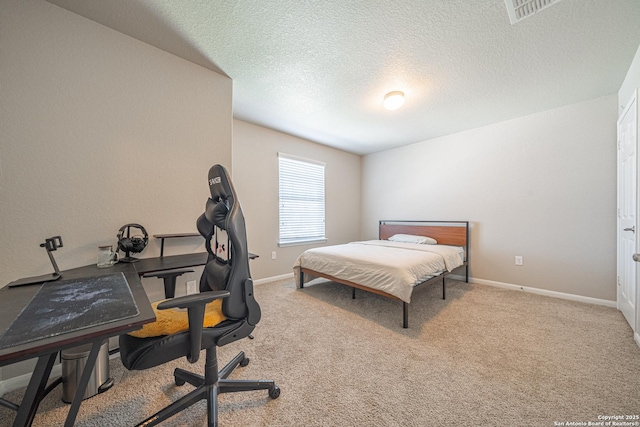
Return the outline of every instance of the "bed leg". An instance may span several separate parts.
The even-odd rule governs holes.
[[[356,299],[356,288],[354,287],[352,287],[352,299]]]
[[[299,283],[301,290],[304,286],[304,274],[302,270],[300,268],[299,277]]]
[[[408,328],[408,310],[409,304],[405,302],[403,302],[403,328]]]
[[[442,299],[445,300],[446,298],[446,279],[447,278],[443,277],[442,282]]]
[[[469,281],[469,275],[468,270],[469,268],[468,263],[465,267],[465,282],[468,283]]]

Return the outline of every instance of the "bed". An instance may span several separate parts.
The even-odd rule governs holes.
[[[456,270],[464,268],[464,280],[468,282],[469,236],[469,222],[463,221],[379,221],[379,239],[310,249],[299,256],[294,265],[294,277],[299,288],[304,288],[305,283],[318,278],[323,278],[352,287],[352,296],[354,299],[357,288],[403,302],[403,327],[408,329],[408,312],[413,292],[418,286],[437,284],[442,284],[443,300],[446,296],[446,277]]]

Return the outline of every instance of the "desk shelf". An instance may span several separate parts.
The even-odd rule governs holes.
[[[161,246],[160,257],[163,257],[165,239],[181,238],[194,237],[203,237],[198,233],[175,233],[171,234],[156,234],[152,236],[155,238],[161,239]]]

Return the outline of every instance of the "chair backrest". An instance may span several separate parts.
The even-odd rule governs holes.
[[[230,296],[222,300],[222,312],[230,319],[241,319],[246,318],[251,310],[251,324],[255,325],[260,317],[260,309],[254,300],[247,304],[246,289],[252,289],[251,277],[249,266],[249,255],[244,216],[234,188],[226,169],[220,165],[214,165],[209,171],[208,178],[210,197],[206,203],[205,212],[197,219],[197,228],[204,237],[207,250],[209,254],[200,282],[200,291],[219,290],[226,290],[230,292]],[[248,296],[253,300],[253,295]]]

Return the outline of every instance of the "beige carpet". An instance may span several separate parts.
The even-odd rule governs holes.
[[[439,286],[417,290],[410,308],[410,329],[401,328],[401,303],[360,291],[352,301],[350,289],[331,282],[318,283],[298,291],[290,280],[256,286],[255,292],[264,314],[254,333],[256,340],[243,340],[218,350],[222,364],[243,349],[251,359],[249,366],[236,370],[237,379],[275,379],[282,391],[280,398],[272,401],[265,391],[223,395],[220,399],[220,426],[554,426],[558,423],[599,421],[599,416],[640,415],[640,352],[621,313],[615,309],[449,280],[447,299],[442,301]],[[115,358],[110,365],[116,385],[107,392],[83,402],[76,426],[128,426],[142,420],[192,388],[188,386],[176,387],[172,381],[172,368],[180,366],[202,371],[202,361],[191,367],[183,360],[143,372],[128,372]],[[61,426],[68,407],[60,401],[61,390],[57,389],[43,401],[34,426]],[[202,426],[207,424],[203,402],[167,421],[164,426]],[[0,427],[10,426],[15,413],[0,406]],[[5,397],[18,401],[23,390],[8,393]]]

